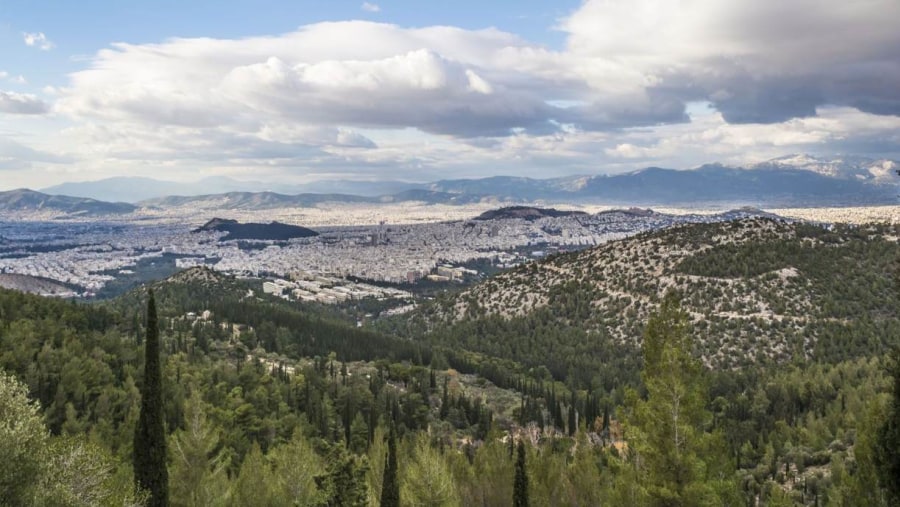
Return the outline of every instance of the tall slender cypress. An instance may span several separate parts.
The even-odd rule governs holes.
[[[166,465],[166,444],[163,420],[163,403],[162,398],[159,332],[154,294],[150,290],[147,307],[147,325],[145,341],[145,367],[142,390],[142,404],[138,423],[135,433],[133,449],[133,459],[135,483],[139,489],[149,492],[150,496],[147,506],[152,507],[165,507],[169,505],[168,492],[168,475]]]
[[[383,475],[381,496],[380,503],[381,507],[399,507],[400,501],[396,449],[396,434],[392,423],[389,435],[388,448],[388,453],[386,457],[386,464]]]
[[[513,507],[528,507],[529,503],[528,496],[528,480],[526,466],[526,452],[524,442],[520,439],[517,446],[517,458],[515,468],[514,494],[513,503]]]

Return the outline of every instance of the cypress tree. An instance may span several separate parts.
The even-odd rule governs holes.
[[[168,506],[168,475],[166,465],[166,442],[163,421],[163,404],[162,400],[159,332],[154,294],[150,291],[147,307],[147,325],[145,341],[145,367],[142,390],[142,401],[138,424],[135,431],[133,457],[135,483],[138,488],[149,492],[148,507]]]
[[[446,420],[447,414],[448,416],[450,406],[449,406],[448,381],[449,380],[445,379],[443,386],[442,396],[440,409],[439,414],[441,420]]]
[[[526,452],[524,442],[520,440],[517,446],[517,458],[515,468],[515,475],[513,505],[515,507],[528,507],[529,503],[528,496],[528,480],[526,468]]]
[[[573,400],[568,408],[568,435],[573,436],[577,429],[577,418],[575,406]]]
[[[399,507],[400,501],[396,449],[396,434],[392,423],[389,435],[388,446],[388,453],[386,457],[386,464],[384,470],[380,503],[381,507]]]

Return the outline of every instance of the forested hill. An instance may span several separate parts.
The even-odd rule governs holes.
[[[549,217],[583,216],[588,214],[581,211],[569,211],[559,210],[552,208],[541,208],[529,206],[510,206],[493,210],[489,210],[474,218],[473,220],[480,221],[510,219],[523,219],[529,221],[534,221],[542,218]]]
[[[196,267],[107,303],[83,304],[0,290],[0,422],[17,421],[0,427],[0,458],[15,467],[0,467],[0,505],[140,505],[132,484],[133,441],[141,407],[148,325],[147,288],[158,301],[160,354],[169,497],[173,506],[318,505],[512,505],[511,499],[528,497],[530,505],[857,505],[861,497],[872,507],[890,505],[872,454],[896,452],[898,447],[878,433],[900,402],[889,404],[891,378],[884,374],[883,339],[897,336],[890,322],[897,317],[889,266],[896,255],[893,231],[879,227],[835,230],[760,220],[674,229],[523,267],[457,297],[448,297],[417,318],[434,317],[436,331],[404,337],[346,325],[307,307],[262,296],[257,284]],[[764,363],[717,371],[702,368],[691,355],[690,344],[710,339],[716,325],[732,340],[758,348]],[[784,355],[757,333],[764,328],[787,337],[808,334],[812,344],[779,364],[766,360]],[[679,287],[687,313],[669,296],[660,307],[660,291]],[[618,318],[606,316],[599,307],[618,301]],[[769,305],[744,318],[736,317],[762,301]],[[493,295],[520,313],[505,315]],[[643,330],[648,346],[639,352],[635,337]],[[839,293],[853,304],[826,304]],[[691,284],[706,288],[692,300]],[[510,291],[529,289],[519,302]],[[806,294],[781,308],[775,303]],[[683,393],[673,405],[669,392]],[[713,306],[704,314],[701,297]]]
[[[805,359],[833,361],[881,352],[886,338],[900,334],[897,322],[900,298],[894,280],[895,262],[899,255],[896,227],[877,225],[861,227],[815,225],[757,218],[723,223],[687,225],[609,243],[585,251],[555,256],[540,262],[526,264],[458,294],[444,297],[393,324],[396,331],[413,335],[429,331],[432,342],[471,349],[537,366],[546,365],[556,378],[580,377],[579,385],[589,385],[591,373],[639,344],[647,315],[657,307],[664,292],[676,290],[693,323],[698,353],[708,366],[727,367]],[[620,353],[611,353],[607,346],[618,346]]]
[[[317,232],[307,228],[273,221],[267,224],[257,223],[240,223],[236,220],[228,219],[213,218],[205,224],[192,232],[205,232],[212,231],[228,233],[220,239],[224,241],[241,239],[260,240],[285,240],[308,237],[317,236]]]

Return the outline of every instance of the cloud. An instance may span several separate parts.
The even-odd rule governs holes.
[[[364,174],[378,171],[416,180],[453,173],[475,177],[490,172],[536,176],[623,171],[646,165],[685,167],[711,161],[757,161],[795,151],[862,150],[875,154],[897,153],[900,111],[900,35],[889,22],[900,17],[900,3],[890,0],[777,2],[773,0],[588,0],[558,24],[567,41],[556,51],[497,29],[469,30],[447,26],[413,28],[363,21],[316,23],[285,34],[237,39],[175,38],[152,44],[116,43],[81,61],[65,86],[55,88],[53,109],[75,124],[61,136],[82,159],[129,167],[146,163],[234,170],[240,168],[295,173]],[[688,105],[709,104],[711,110],[700,115]]]
[[[376,4],[367,2],[363,2],[361,6],[362,10],[367,12],[374,13],[380,12],[381,10],[380,6]]]
[[[28,83],[25,77],[21,75],[13,76],[8,73],[9,72],[4,71],[0,71],[0,80],[4,80],[18,84],[23,85]]]
[[[10,139],[0,137],[0,170],[22,170],[32,168],[35,162],[58,164],[70,163],[74,161],[71,157],[63,156],[32,148]]]
[[[36,47],[42,50],[47,51],[53,49],[56,45],[51,41],[49,40],[43,32],[36,32],[32,33],[24,32],[22,34],[24,43],[30,47]]]
[[[0,112],[4,113],[24,115],[37,115],[46,113],[49,109],[47,104],[34,95],[28,94],[21,94],[14,92],[0,90]]]
[[[851,106],[877,114],[900,115],[900,35],[893,20],[900,18],[900,3],[893,0],[869,0],[854,2],[803,0],[785,2],[778,0],[734,1],[706,0],[590,0],[560,25],[569,34],[567,51],[592,64],[583,70],[586,81],[597,90],[608,87],[609,70],[620,69],[613,83],[623,94],[645,92],[663,88],[682,100],[710,100],[730,123],[768,123],[815,115],[817,105]]]
[[[527,44],[513,35],[493,30],[470,31],[448,27],[405,29],[391,25],[365,22],[345,22],[310,25],[283,36],[235,40],[175,39],[152,45],[118,44],[97,54],[89,69],[71,74],[71,84],[62,92],[58,110],[75,116],[160,125],[176,125],[203,128],[229,127],[253,128],[272,119],[329,127],[386,128],[414,128],[427,132],[461,137],[507,135],[514,129],[541,131],[553,128],[554,117],[573,115],[546,103],[547,95],[568,94],[564,90],[550,91],[560,82],[532,74],[524,65],[528,59]]]

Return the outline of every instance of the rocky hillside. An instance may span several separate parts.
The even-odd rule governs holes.
[[[573,365],[592,366],[585,357],[608,352],[597,350],[612,344],[629,347],[639,345],[646,317],[668,290],[680,292],[683,306],[693,319],[697,352],[709,366],[726,368],[761,362],[790,360],[795,357],[836,360],[879,351],[884,337],[897,333],[898,293],[894,283],[895,260],[899,254],[896,229],[888,226],[830,227],[757,218],[723,223],[686,225],[605,244],[599,247],[524,265],[451,297],[447,297],[426,306],[404,323],[411,332],[431,331],[432,339],[500,356],[510,356],[527,364],[540,364],[541,356],[562,375]]]
[[[8,273],[0,273],[0,287],[28,293],[43,295],[67,297],[75,296],[76,294],[71,287],[68,287],[56,281],[52,280],[25,275]]]
[[[0,192],[0,212],[7,211],[19,212],[24,211],[48,211],[61,214],[80,215],[103,215],[126,214],[134,211],[135,207],[130,204],[119,202],[107,202],[86,198],[72,197],[61,195],[50,195],[25,189]]]

